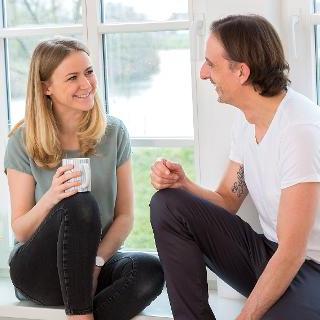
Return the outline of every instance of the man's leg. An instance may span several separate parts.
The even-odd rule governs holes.
[[[231,214],[222,208],[182,190],[176,189],[166,189],[156,193],[153,197],[150,204],[151,212],[151,220],[160,259],[163,266],[171,305],[175,320],[210,320],[215,318],[208,303],[208,293],[204,255],[212,262],[210,266],[216,274],[245,296],[249,295],[272,253],[268,252],[262,237],[253,231],[251,227],[240,218]]]
[[[320,320],[320,265],[310,261],[306,261],[301,268],[285,293],[270,309],[263,318],[263,320]]]

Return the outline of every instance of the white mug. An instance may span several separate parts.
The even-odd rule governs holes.
[[[80,171],[82,176],[68,180],[70,182],[74,182],[78,181],[81,182],[81,185],[76,187],[72,187],[67,191],[72,191],[76,189],[79,191],[77,192],[82,192],[91,191],[91,175],[90,158],[65,158],[67,159],[62,159],[62,166],[66,165],[71,164],[75,167],[69,171],[66,171],[66,173],[76,171]]]

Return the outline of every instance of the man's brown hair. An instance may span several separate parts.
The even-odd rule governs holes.
[[[264,18],[258,15],[231,15],[216,21],[211,24],[211,31],[221,42],[227,54],[226,58],[233,62],[246,63],[250,69],[250,75],[247,81],[249,83],[263,96],[273,96],[286,89],[290,81],[288,78],[289,66],[285,59],[282,45],[279,37],[273,26]]]

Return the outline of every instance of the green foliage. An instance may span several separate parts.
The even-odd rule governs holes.
[[[68,24],[81,23],[82,13],[82,9],[81,0],[74,0],[66,2],[62,0],[50,0],[46,1],[32,0],[7,0],[7,22],[8,26],[27,25],[56,24],[62,24],[60,23]]]
[[[125,244],[125,248],[132,249],[155,250],[155,244],[149,218],[149,203],[151,198],[155,191],[150,182],[149,173],[150,175],[150,167],[158,157],[163,157],[179,163],[182,165],[187,175],[193,180],[195,179],[194,160],[194,155],[193,148],[134,148],[133,153],[133,166],[134,176],[135,198],[135,225]]]

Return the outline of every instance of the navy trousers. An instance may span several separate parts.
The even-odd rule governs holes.
[[[170,302],[175,320],[213,320],[215,316],[208,303],[208,291],[206,273],[206,265],[216,274],[232,287],[243,295],[248,297],[269,260],[277,248],[277,244],[267,239],[264,235],[258,234],[245,222],[240,217],[231,214],[222,208],[182,190],[178,189],[167,189],[156,192],[150,202],[151,220],[159,256],[164,270]],[[266,320],[320,320],[320,265],[307,259],[289,287],[283,295],[270,309],[262,319]]]

